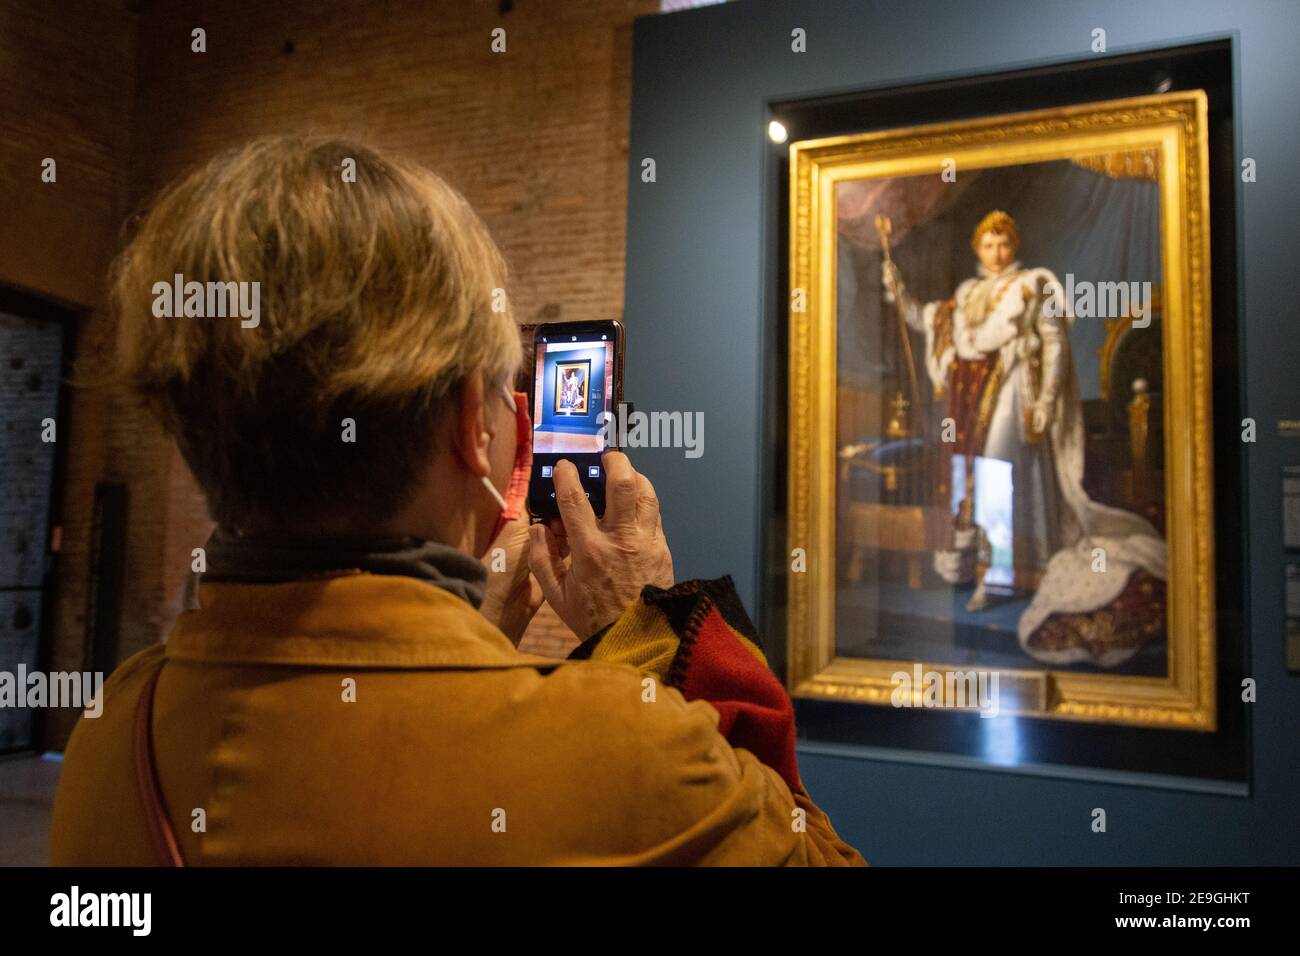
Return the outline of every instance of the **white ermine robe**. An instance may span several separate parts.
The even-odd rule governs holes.
[[[1050,663],[1063,664],[1090,660],[1082,648],[1053,652],[1031,649],[1026,640],[1052,613],[1082,613],[1105,607],[1122,592],[1132,572],[1140,567],[1163,581],[1167,575],[1166,543],[1143,517],[1092,501],[1083,490],[1084,436],[1082,408],[1070,349],[1069,330],[1074,317],[1053,273],[1045,268],[1026,269],[1017,261],[996,275],[979,265],[979,276],[961,282],[955,294],[949,336],[935,320],[944,302],[917,303],[902,289],[899,302],[908,325],[926,336],[926,370],[937,391],[947,388],[954,359],[981,361],[996,353],[1003,377],[981,455],[1011,463],[1013,489],[1013,559],[1018,582],[1042,575],[1032,600],[1019,622],[1018,637],[1026,652]],[[1026,405],[1038,400],[1051,403],[1050,440],[1027,441]],[[1098,662],[1113,667],[1134,653],[1118,650],[1113,658]],[[1029,359],[1039,356],[1038,390],[1035,394]],[[1058,310],[1043,307],[1056,289]]]

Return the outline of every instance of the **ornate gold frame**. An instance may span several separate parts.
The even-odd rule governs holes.
[[[1168,676],[1156,678],[1033,669],[1000,670],[1001,711],[1046,718],[1203,731],[1215,730],[1215,641],[1210,324],[1206,96],[1197,90],[889,131],[795,142],[790,147],[789,449],[787,554],[806,555],[806,569],[788,575],[788,685],[793,696],[888,705],[896,688],[891,675],[919,664],[932,671],[970,670],[970,666],[835,656],[836,529],[836,182],[854,179],[940,173],[949,158],[962,170],[1156,148],[1161,209],[1166,501],[1169,507]],[[796,311],[800,289],[805,311]]]

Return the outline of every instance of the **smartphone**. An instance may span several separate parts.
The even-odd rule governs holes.
[[[605,476],[601,455],[618,435],[611,421],[623,399],[623,326],[616,320],[602,321],[543,324],[535,328],[532,385],[533,460],[528,493],[528,506],[531,516],[543,520],[559,517],[552,471],[558,461],[566,458],[576,466],[583,487],[597,516],[605,512]]]

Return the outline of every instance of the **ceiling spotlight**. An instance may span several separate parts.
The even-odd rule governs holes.
[[[785,142],[788,136],[787,131],[783,124],[773,119],[769,124],[768,131],[768,135],[772,142],[779,144]]]

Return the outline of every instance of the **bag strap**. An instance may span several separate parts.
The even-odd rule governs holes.
[[[155,688],[161,667],[148,678],[138,701],[135,714],[133,752],[137,793],[144,812],[157,866],[186,866],[174,829],[168,817],[155,765],[151,729],[153,703]]]

